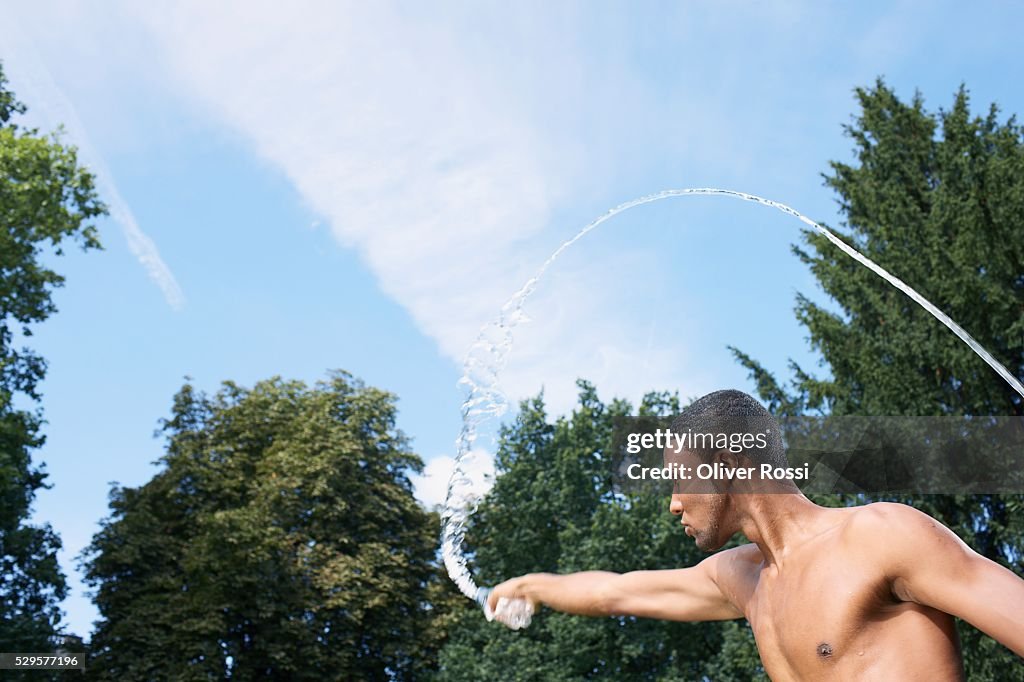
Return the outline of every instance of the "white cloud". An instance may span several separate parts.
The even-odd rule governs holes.
[[[41,115],[49,127],[54,129],[59,125],[65,129],[65,140],[77,147],[79,160],[94,174],[99,195],[109,209],[111,217],[120,225],[129,249],[160,289],[167,303],[176,311],[184,307],[185,297],[174,275],[162,258],[154,241],[142,230],[129,205],[121,195],[101,153],[92,143],[73,106],[53,81],[13,13],[6,12],[4,21],[0,23],[0,38],[3,45],[4,69],[20,98],[31,102],[36,116]]]
[[[204,108],[249,139],[260,155],[282,168],[312,207],[324,216],[341,244],[360,251],[385,292],[401,303],[447,356],[458,362],[481,327],[557,245],[544,228],[579,167],[585,165],[578,137],[560,135],[579,101],[560,105],[581,68],[572,40],[560,30],[572,17],[556,16],[553,25],[522,10],[501,15],[502,26],[529,40],[535,53],[557,59],[517,60],[525,51],[504,55],[485,11],[474,13],[476,34],[468,31],[457,11],[417,16],[409,5],[400,11],[384,3],[302,3],[298,5],[184,2],[169,9],[138,9],[177,84]],[[513,400],[536,392],[543,384],[551,407],[558,412],[573,406],[577,375],[600,380],[607,391],[639,397],[641,382],[664,381],[664,369],[679,366],[678,360],[650,358],[642,367],[625,350],[636,347],[637,334],[618,312],[598,311],[616,285],[600,267],[583,266],[530,303],[531,311],[540,322],[534,330],[521,329],[504,387]]]
[[[666,112],[628,68],[623,46],[600,39],[597,53],[575,30],[586,8],[436,6],[430,9],[377,3],[306,2],[297,4],[187,1],[169,5],[124,3],[116,21],[123,30],[140,29],[163,71],[146,74],[153,81],[168,82],[208,115],[244,137],[262,158],[282,170],[346,248],[357,249],[385,292],[400,303],[446,356],[458,362],[481,327],[571,230],[563,199],[570,194],[581,205],[614,175],[615,162],[631,146],[668,155],[673,143],[642,123],[661,123]],[[605,397],[617,395],[637,400],[645,389],[675,387],[685,376],[687,394],[710,385],[662,325],[653,341],[649,321],[640,318],[650,301],[625,301],[620,292],[660,291],[655,280],[647,289],[623,278],[623,253],[614,252],[602,262],[580,261],[555,268],[572,274],[545,280],[527,311],[538,323],[520,328],[502,385],[513,401],[544,388],[552,412],[564,412],[574,404],[576,377],[594,379]],[[701,115],[695,99],[682,118],[700,120],[701,138],[719,138],[720,111]],[[729,147],[730,164],[743,163],[740,153]],[[643,248],[630,255],[642,261]]]
[[[203,113],[243,137],[264,160],[282,170],[343,246],[358,251],[384,291],[404,307],[445,356],[458,363],[479,330],[565,236],[606,206],[592,201],[618,173],[631,175],[635,158],[669,158],[681,151],[704,172],[710,166],[742,168],[750,156],[728,120],[740,111],[726,98],[694,98],[690,89],[710,77],[703,69],[684,70],[669,99],[658,99],[642,75],[631,71],[628,42],[607,41],[629,17],[606,16],[608,25],[595,33],[579,30],[586,6],[488,6],[313,2],[288,4],[186,0],[172,5],[125,3],[111,21],[148,49],[145,75],[150,82],[168,84]],[[574,405],[577,376],[594,380],[604,397],[623,396],[636,401],[646,389],[679,387],[688,396],[716,386],[706,366],[680,347],[685,328],[659,323],[655,331],[643,316],[669,296],[657,277],[639,278],[656,243],[603,253],[601,259],[578,258],[622,228],[618,218],[566,255],[526,308],[537,324],[521,327],[501,385],[513,401],[544,389],[550,411],[560,414]],[[73,1],[67,8],[67,40],[76,40],[91,14]],[[679,18],[685,50],[699,50],[700,17]],[[666,138],[666,129],[701,132]],[[592,206],[584,213],[566,207],[568,195],[576,206]]]
[[[448,485],[455,463],[453,456],[443,455],[432,459],[425,465],[423,474],[412,476],[416,497],[427,509],[444,504]],[[464,493],[481,496],[489,490],[493,482],[494,473],[493,456],[489,453],[481,450],[474,451],[464,464],[464,470],[473,484],[463,489]]]
[[[425,18],[412,20],[380,3],[265,4],[185,2],[168,10],[146,10],[142,17],[150,27],[175,79],[211,112],[250,139],[260,154],[282,168],[312,207],[327,218],[338,241],[361,252],[383,289],[406,307],[424,331],[451,357],[461,356],[479,326],[528,272],[511,254],[520,252],[523,239],[544,227],[560,183],[555,157],[522,116],[515,101],[445,25]]]

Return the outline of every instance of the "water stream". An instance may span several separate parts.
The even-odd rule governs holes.
[[[481,428],[508,411],[508,400],[500,389],[499,378],[513,344],[512,330],[525,319],[523,306],[551,265],[570,247],[601,224],[631,208],[671,198],[691,196],[722,196],[747,201],[776,209],[792,216],[823,235],[841,250],[911,298],[961,339],[1019,394],[1024,398],[1024,385],[959,325],[910,286],[841,240],[831,231],[784,204],[754,195],[732,190],[709,188],[669,189],[622,203],[597,218],[559,246],[524,285],[505,303],[496,319],[483,327],[465,357],[461,384],[468,394],[462,405],[462,427],[456,442],[455,466],[449,482],[442,518],[442,555],[449,575],[463,594],[483,605],[490,590],[475,585],[463,547],[467,520],[476,508],[477,497],[471,492],[473,481],[469,474],[474,459],[482,454],[476,447]],[[530,613],[515,609],[512,618],[520,628],[528,625]]]

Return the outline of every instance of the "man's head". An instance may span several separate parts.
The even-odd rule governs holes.
[[[754,398],[738,390],[721,390],[709,394],[688,405],[673,422],[669,429],[684,446],[665,448],[665,458],[696,472],[702,464],[705,472],[717,464],[717,470],[753,467],[757,473],[763,463],[784,468],[787,464],[779,426],[770,413]],[[695,478],[695,483],[678,482],[669,511],[681,517],[681,521],[700,549],[710,552],[720,548],[739,528],[736,506],[730,496],[732,483],[717,477],[708,480]]]

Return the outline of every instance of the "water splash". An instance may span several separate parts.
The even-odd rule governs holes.
[[[532,277],[502,307],[497,318],[483,327],[464,359],[462,377],[459,382],[468,392],[462,407],[462,427],[456,442],[457,450],[442,517],[442,555],[449,575],[463,594],[483,605],[490,590],[477,586],[473,580],[463,548],[466,522],[476,508],[477,498],[471,491],[472,480],[468,473],[469,466],[478,455],[474,448],[481,426],[508,411],[508,400],[499,387],[499,377],[513,343],[512,329],[526,319],[523,306],[545,273],[559,256],[589,232],[608,220],[629,209],[669,198],[700,195],[730,197],[774,208],[794,217],[823,235],[842,251],[904,293],[948,328],[964,342],[1019,394],[1024,398],[1024,385],[959,325],[910,286],[841,240],[831,231],[786,205],[754,195],[732,190],[709,188],[669,189],[617,205],[587,225],[557,248]]]

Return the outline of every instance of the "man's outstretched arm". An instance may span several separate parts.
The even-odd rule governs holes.
[[[877,518],[884,526],[875,537],[888,537],[883,552],[895,595],[901,599],[932,607],[963,619],[1020,655],[1024,657],[1024,580],[1000,565],[976,553],[950,530],[929,516],[910,507],[894,504],[877,504]]]
[[[507,581],[495,587],[489,597],[489,605],[493,611],[499,598],[524,598],[536,605],[541,604],[565,613],[590,616],[626,615],[680,621],[727,620],[744,616],[723,593],[719,586],[719,573],[729,562],[729,555],[737,550],[730,550],[709,557],[694,567],[668,570],[637,571],[623,574],[593,571],[562,575],[540,573],[527,575]]]

